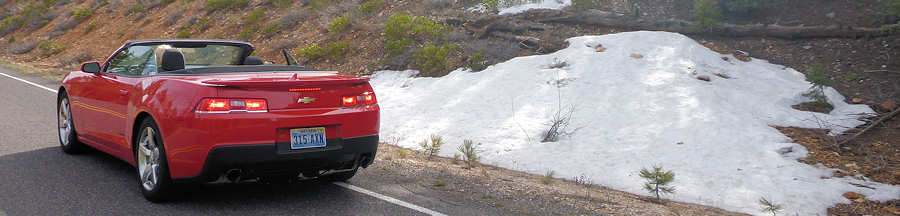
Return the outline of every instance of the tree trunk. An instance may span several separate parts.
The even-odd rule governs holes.
[[[755,24],[744,25],[728,24],[721,24],[707,28],[703,28],[696,22],[675,19],[655,21],[638,19],[622,14],[597,10],[589,10],[581,12],[575,12],[562,10],[540,9],[534,9],[519,14],[491,16],[468,22],[465,26],[478,37],[489,35],[491,31],[520,32],[530,30],[545,30],[544,24],[553,24],[592,25],[630,30],[650,30],[676,32],[684,34],[725,36],[730,37],[767,37],[785,39],[837,38],[881,37],[891,35],[878,28],[867,28],[861,27],[857,28],[846,26],[791,26]]]

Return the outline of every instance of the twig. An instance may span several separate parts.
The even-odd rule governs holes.
[[[839,145],[841,145],[845,144],[871,129],[876,125],[878,125],[883,122],[895,116],[899,113],[900,113],[900,108],[896,109],[890,113],[880,118],[865,128],[847,139],[843,140]]]
[[[867,71],[863,71],[868,73],[877,72],[883,72],[896,73],[900,73],[900,71],[886,70],[865,70]]]

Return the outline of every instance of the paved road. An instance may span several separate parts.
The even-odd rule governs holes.
[[[171,202],[160,204],[149,203],[141,196],[133,169],[130,165],[104,153],[95,150],[79,155],[66,155],[59,150],[56,132],[55,93],[0,74],[0,216],[5,215],[426,215],[430,213],[453,215],[510,215],[514,213],[425,188],[400,187],[396,179],[387,179],[363,170],[349,184],[374,192],[367,194],[334,184],[312,182],[278,186],[256,184],[223,184],[184,188],[177,199]],[[0,68],[0,72],[55,89],[59,83]]]

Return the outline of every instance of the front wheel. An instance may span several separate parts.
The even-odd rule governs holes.
[[[155,202],[160,202],[166,200],[173,189],[174,185],[170,177],[164,145],[156,123],[151,118],[145,118],[141,125],[139,135],[136,139],[136,144],[134,148],[134,152],[136,160],[136,169],[139,179],[141,192],[148,201]]]
[[[70,102],[65,92],[62,92],[59,97],[58,102],[58,135],[61,148],[66,154],[73,154],[81,152],[84,148],[83,144],[78,141],[75,129],[70,106]]]

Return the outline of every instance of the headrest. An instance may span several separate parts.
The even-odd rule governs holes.
[[[162,61],[162,68],[161,66],[162,71],[170,71],[181,70],[185,68],[185,64],[183,55],[180,51],[172,49],[168,49],[163,52]]]
[[[262,65],[264,64],[263,60],[259,57],[255,56],[247,56],[244,61],[243,64],[244,65]]]

